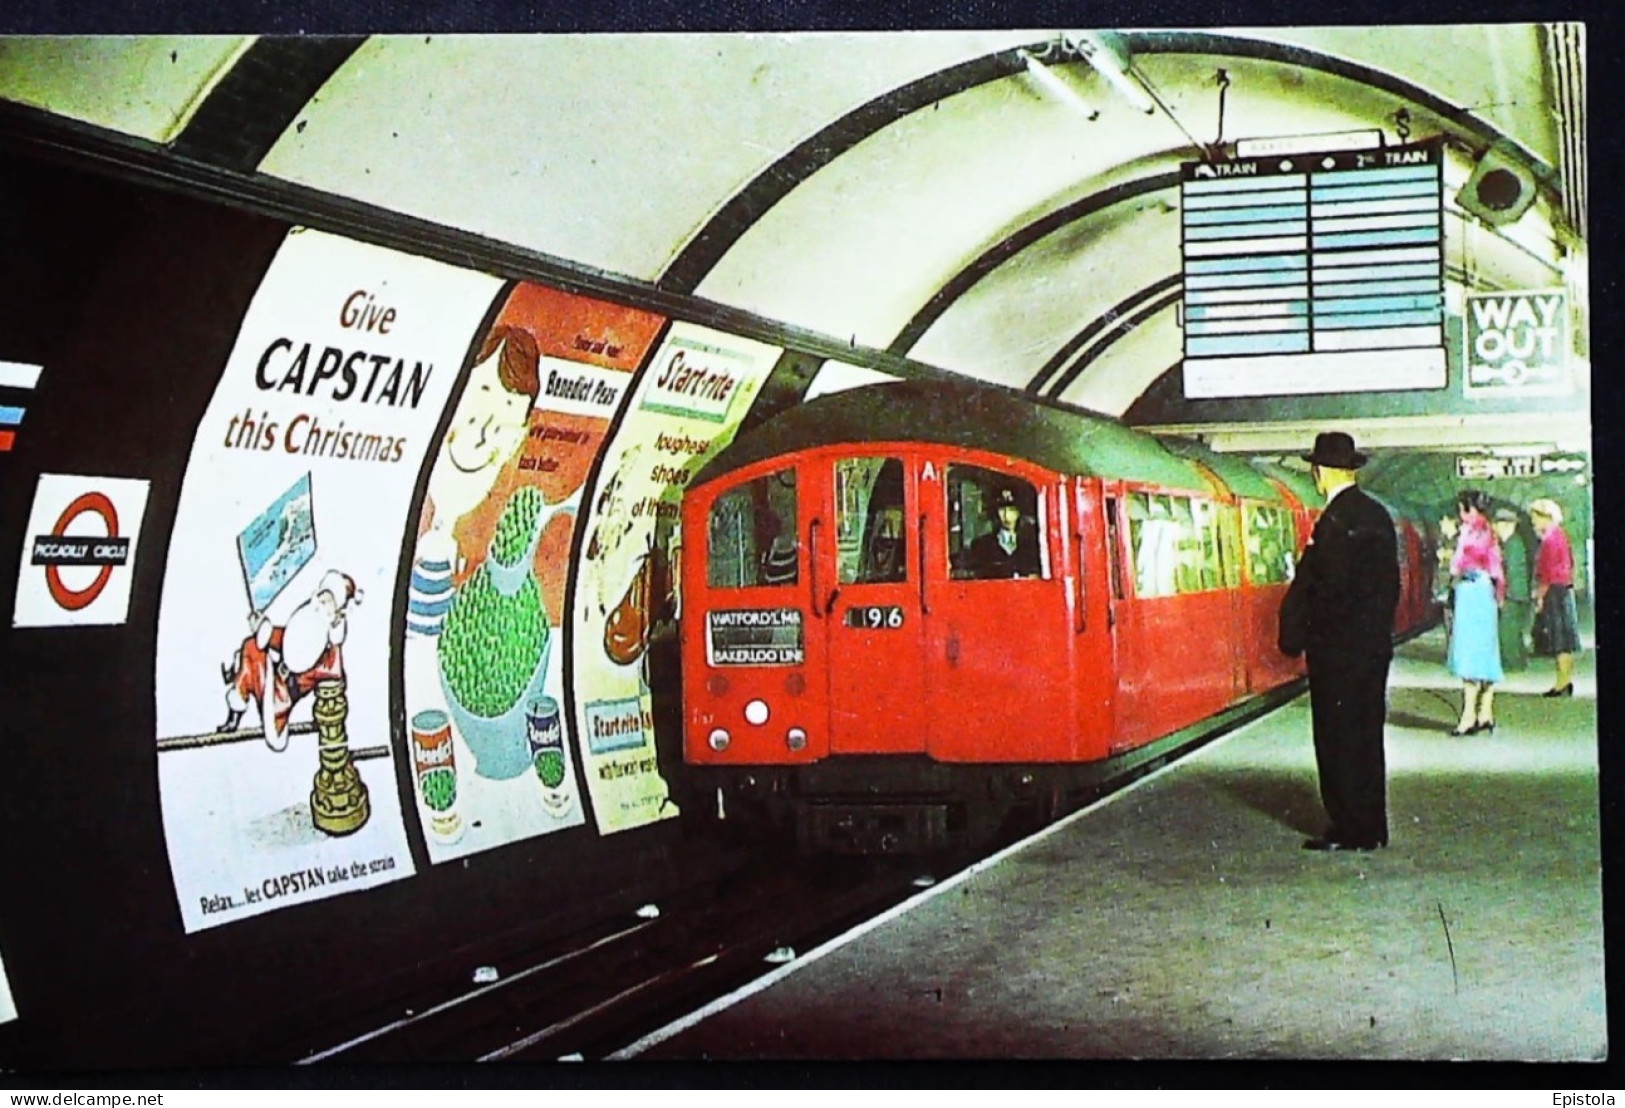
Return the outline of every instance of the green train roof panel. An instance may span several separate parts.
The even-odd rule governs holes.
[[[822,396],[785,411],[736,439],[698,471],[692,483],[697,486],[758,461],[807,448],[848,443],[916,441],[981,450],[1027,460],[1060,472],[1128,480],[1202,492],[1207,488],[1196,465],[1170,452],[1155,438],[1107,417],[1059,407],[1003,389],[937,381],[906,381],[860,387]]]
[[[1315,486],[1313,478],[1307,470],[1300,470],[1272,462],[1261,462],[1258,467],[1268,475],[1277,479],[1284,485],[1308,507],[1315,510],[1324,509],[1325,499]]]
[[[1277,488],[1247,461],[1237,456],[1221,454],[1194,440],[1165,437],[1162,441],[1170,451],[1208,466],[1236,496],[1274,504],[1284,503],[1284,499]]]

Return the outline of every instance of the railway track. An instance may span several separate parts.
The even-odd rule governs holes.
[[[635,1041],[772,972],[776,966],[884,912],[929,886],[1043,827],[1043,821],[1014,827],[979,850],[927,859],[800,858],[781,852],[763,854],[671,894],[663,902],[563,938],[506,955],[479,981],[415,997],[366,1020],[292,1060],[301,1064],[358,1066],[608,1059]],[[1127,767],[1120,777],[1089,797],[1098,800],[1297,696],[1304,686],[1297,682],[1245,703],[1157,744],[1157,757]],[[1057,819],[1076,807],[1070,804],[1051,815]]]
[[[495,969],[496,977],[402,1011],[399,1015],[296,1059],[306,1065],[359,1065],[558,1060],[562,1058],[600,1058],[654,1028],[771,970],[773,956],[822,942],[916,893],[921,867],[763,859],[705,886],[686,890],[662,904],[550,948],[540,948]]]

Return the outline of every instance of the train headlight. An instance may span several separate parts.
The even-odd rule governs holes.
[[[731,737],[728,731],[722,728],[713,729],[708,738],[709,746],[715,751],[720,753],[726,750],[730,746]]]
[[[744,712],[745,719],[751,724],[757,726],[765,724],[769,718],[770,714],[769,708],[766,702],[760,699],[753,699],[745,705]]]
[[[794,752],[799,752],[807,746],[807,734],[805,730],[799,727],[791,727],[787,733],[786,739],[788,749]]]

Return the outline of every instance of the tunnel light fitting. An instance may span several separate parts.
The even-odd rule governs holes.
[[[1137,110],[1149,115],[1155,111],[1155,105],[1144,89],[1132,76],[1126,50],[1121,51],[1095,31],[1078,31],[1066,36],[1075,50]]]
[[[1091,106],[1034,55],[1023,49],[1016,51],[1024,63],[1028,72],[1044,89],[1091,121],[1098,118],[1099,112]]]

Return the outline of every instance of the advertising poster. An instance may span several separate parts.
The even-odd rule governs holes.
[[[563,633],[570,557],[585,481],[604,444],[608,428],[627,401],[631,379],[664,322],[662,317],[524,283],[516,287],[477,346],[471,372],[432,460],[406,595],[407,615],[402,660],[414,798],[432,862],[439,863],[585,822],[578,762],[564,710]]]
[[[42,474],[38,482],[23,545],[13,620],[14,627],[124,624],[127,618],[137,543],[150,485],[145,480]]]
[[[294,230],[283,243],[251,305],[193,445],[173,528],[159,611],[155,693],[162,814],[176,892],[187,932],[411,876],[413,867],[400,806],[389,712],[392,603],[403,587],[399,566],[418,475],[476,332],[501,285],[497,279],[309,230]]]
[[[0,962],[0,1025],[16,1019],[17,1014],[3,962]]]
[[[585,774],[600,834],[609,834],[676,815],[657,765],[645,654],[654,622],[674,610],[673,587],[681,494],[698,466],[729,442],[781,353],[777,347],[679,322],[672,327],[638,385],[628,411],[606,455],[593,494],[575,602],[573,648],[575,688]]]

